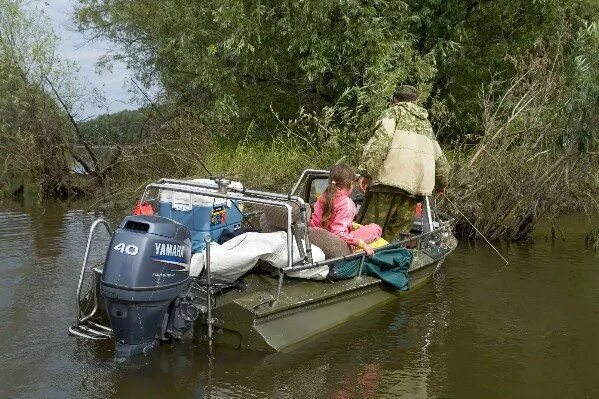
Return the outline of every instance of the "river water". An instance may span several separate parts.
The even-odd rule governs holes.
[[[76,285],[89,225],[100,214],[69,209],[62,204],[49,204],[41,208],[0,205],[0,398],[154,398],[158,397],[199,398],[591,398],[599,397],[599,255],[585,249],[584,237],[591,227],[599,227],[598,218],[568,217],[559,221],[566,240],[546,241],[547,227],[541,227],[535,235],[535,245],[501,248],[510,262],[507,266],[483,243],[462,242],[434,279],[418,292],[307,342],[291,353],[269,354],[215,347],[213,360],[207,357],[204,343],[191,342],[162,345],[148,355],[123,362],[116,362],[111,342],[84,342],[67,335],[67,328],[74,318]],[[102,234],[91,257],[100,261],[109,239]]]

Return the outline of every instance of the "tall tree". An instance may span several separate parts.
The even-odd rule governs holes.
[[[39,182],[45,192],[55,191],[69,171],[65,151],[70,139],[64,133],[64,124],[65,120],[56,103],[45,91],[46,79],[51,78],[62,83],[62,75],[66,66],[58,60],[55,54],[57,39],[51,30],[47,19],[25,9],[24,2],[17,0],[0,0],[0,90],[3,94],[0,98],[0,150],[11,173],[30,182]]]
[[[204,114],[223,124],[237,118],[244,121],[268,119],[270,104],[285,117],[292,117],[301,107],[314,111],[336,102],[348,87],[368,87],[373,95],[388,90],[399,80],[422,82],[430,81],[434,71],[432,60],[419,57],[412,44],[414,37],[409,31],[410,15],[407,4],[400,1],[278,1],[235,0],[194,2],[174,1],[150,2],[82,0],[77,14],[83,29],[118,43],[121,50],[114,56],[125,61],[147,82],[158,79],[170,97],[209,111]]]

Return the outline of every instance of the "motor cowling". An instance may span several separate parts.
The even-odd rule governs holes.
[[[106,302],[108,316],[114,332],[117,357],[126,357],[148,351],[156,345],[155,336],[164,338],[163,323],[169,318],[167,311],[171,314],[174,307],[184,299],[190,283],[189,269],[191,256],[191,243],[190,232],[187,227],[169,219],[153,216],[128,216],[121,223],[113,235],[106,259],[100,283],[101,293]]]

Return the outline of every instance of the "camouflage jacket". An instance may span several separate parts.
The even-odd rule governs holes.
[[[362,161],[359,168],[359,173],[371,179],[371,185],[385,185],[395,187],[413,195],[430,195],[435,187],[441,188],[446,186],[449,169],[448,163],[437,141],[425,109],[412,102],[402,102],[388,109],[382,114],[375,126],[374,134],[366,145],[362,157]]]

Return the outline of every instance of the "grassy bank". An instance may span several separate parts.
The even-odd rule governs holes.
[[[222,140],[192,142],[193,156],[189,149],[173,143],[150,147],[147,152],[125,157],[112,171],[105,183],[86,196],[81,204],[90,210],[101,209],[122,213],[131,210],[147,184],[163,177],[186,179],[215,176],[221,176],[240,181],[247,187],[277,192],[288,192],[303,170],[309,168],[328,169],[340,159],[356,167],[360,149],[352,146],[324,148],[320,151],[313,147],[296,143],[286,138],[277,138],[270,140],[254,140],[248,138],[238,143]],[[478,147],[453,147],[445,145],[444,149],[452,166],[451,176],[447,196],[452,199],[453,205],[440,196],[438,203],[441,210],[458,216],[458,234],[462,236],[475,236],[465,216],[487,235],[506,225],[505,221],[522,226],[514,230],[523,239],[529,236],[537,221],[544,218],[550,220],[564,213],[591,211],[598,208],[597,203],[599,196],[599,172],[596,164],[591,164],[588,173],[567,180],[568,186],[561,187],[559,180],[542,183],[536,174],[544,171],[535,163],[522,161],[523,155],[501,156],[501,162],[493,155],[486,154],[486,158],[470,165]],[[533,182],[544,189],[533,192],[531,188]],[[562,171],[558,177],[568,173]],[[8,193],[9,186],[3,192]]]
[[[173,145],[154,148],[146,154],[136,156],[114,168],[107,182],[91,195],[96,201],[86,202],[88,208],[116,208],[124,210],[133,206],[135,199],[141,195],[146,184],[164,177],[186,179],[220,176],[241,182],[247,187],[278,192],[288,192],[303,170],[309,168],[317,168],[328,169],[341,158],[351,161],[351,157],[341,151],[332,149],[320,151],[280,139],[266,141],[247,139],[236,144],[225,140],[216,140],[210,143],[203,142],[193,146],[196,155],[192,155],[188,149]]]
[[[288,192],[303,170],[309,168],[328,169],[342,158],[346,159],[347,155],[340,151],[319,151],[299,145],[286,143],[282,140],[276,139],[270,142],[251,142],[247,140],[236,145],[232,145],[225,142],[218,143],[206,156],[206,163],[209,170],[216,175],[222,175],[242,182],[249,187],[280,192]],[[201,170],[196,170],[196,174],[203,174]]]

